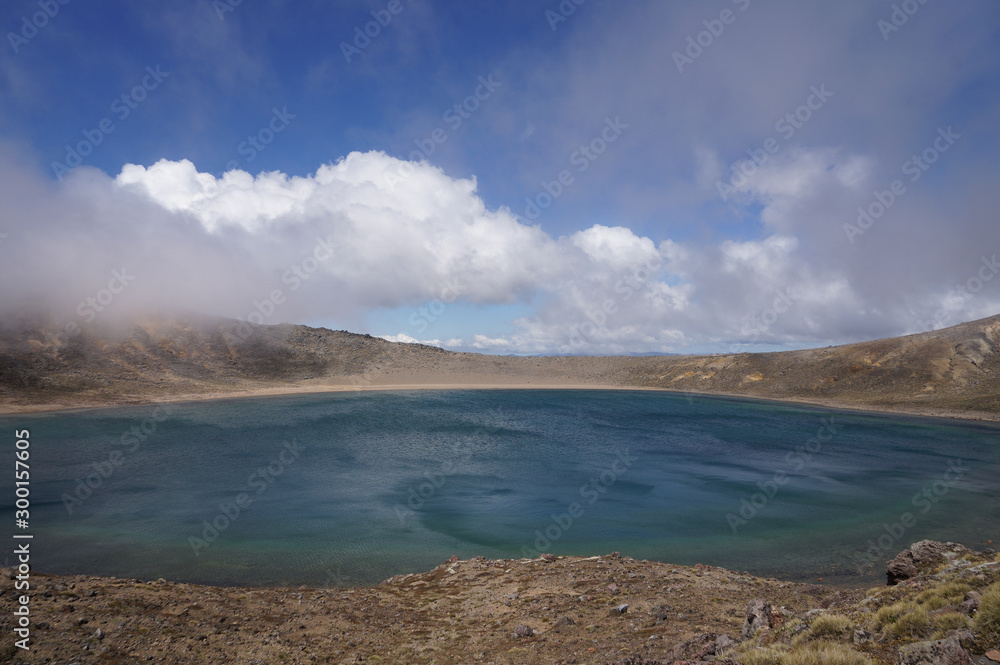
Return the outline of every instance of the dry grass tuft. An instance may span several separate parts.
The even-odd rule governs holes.
[[[915,600],[927,610],[932,611],[948,605],[957,605],[963,601],[965,593],[972,589],[969,585],[958,582],[946,582],[935,587],[924,591],[917,595]]]
[[[851,635],[854,628],[854,623],[847,617],[842,615],[833,614],[818,616],[811,624],[808,635],[812,639],[820,639],[824,638],[835,639],[839,639],[847,637]]]
[[[925,608],[910,601],[900,601],[891,605],[881,608],[875,615],[875,625],[887,639],[912,639],[925,637],[930,626],[930,619]]]
[[[983,590],[978,611],[975,620],[975,627],[980,639],[991,644],[1000,643],[1000,582],[996,582]]]
[[[791,649],[775,646],[766,648],[752,647],[737,650],[727,655],[744,665],[871,665],[871,661],[865,656],[842,644],[820,641],[808,643]]]

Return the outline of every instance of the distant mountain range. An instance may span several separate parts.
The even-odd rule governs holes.
[[[690,356],[554,357],[515,357],[452,352],[425,345],[395,343],[365,335],[294,325],[254,326],[234,320],[195,316],[149,319],[113,331],[90,327],[70,334],[51,326],[8,321],[0,332],[0,411],[138,403],[167,399],[357,388],[402,387],[631,387],[805,401],[837,406],[1000,420],[1000,315],[932,332],[813,350]]]

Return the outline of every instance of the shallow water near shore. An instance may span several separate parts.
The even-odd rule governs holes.
[[[13,430],[30,429],[32,568],[39,571],[173,580],[226,585],[367,585],[397,574],[428,570],[456,553],[459,557],[520,558],[541,553],[588,555],[611,553],[683,564],[701,563],[789,579],[861,584],[883,580],[884,561],[919,538],[953,540],[979,549],[1000,534],[1000,428],[996,425],[838,411],[800,405],[642,391],[536,390],[458,390],[312,394],[2,417],[13,467]],[[15,524],[13,472],[2,480],[3,520]]]

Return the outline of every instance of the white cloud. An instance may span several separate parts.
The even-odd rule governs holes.
[[[433,339],[421,340],[404,333],[394,335],[382,335],[381,338],[391,342],[410,344],[421,344],[435,346],[446,346],[448,342],[437,339]],[[454,340],[448,340],[455,344],[460,344],[461,340]]]
[[[379,152],[354,153],[305,177],[230,171],[219,178],[198,171],[190,161],[160,161],[147,168],[128,164],[113,180],[93,169],[78,169],[48,197],[26,196],[28,188],[8,186],[3,194],[10,223],[21,230],[17,257],[4,268],[25,277],[21,281],[6,280],[0,294],[0,304],[8,308],[28,301],[56,309],[72,321],[76,304],[105,285],[112,270],[125,268],[136,277],[107,311],[106,317],[156,309],[188,309],[273,323],[330,317],[361,319],[365,312],[380,307],[419,306],[428,302],[508,303],[542,294],[578,318],[596,294],[610,295],[615,285],[632,291],[622,279],[656,282],[656,274],[640,266],[661,264],[655,244],[623,227],[597,226],[557,239],[536,227],[522,224],[506,209],[488,210],[477,194],[475,179],[453,179],[431,165],[406,163]],[[469,342],[482,348],[517,350],[518,343],[483,333]],[[417,331],[400,331],[389,339],[416,342]],[[412,171],[399,182],[386,176]],[[14,219],[19,210],[33,225]]]
[[[218,178],[198,171],[190,161],[160,161],[147,168],[128,164],[115,179],[88,168],[77,169],[62,185],[46,184],[0,164],[0,195],[7,204],[0,215],[2,227],[18,230],[3,241],[5,279],[0,282],[0,306],[46,305],[77,321],[77,305],[107,285],[111,271],[125,269],[135,277],[102,318],[148,311],[186,309],[271,323],[332,319],[361,322],[375,308],[444,307],[457,301],[474,304],[535,303],[530,314],[513,322],[515,333],[500,335],[487,327],[462,340],[440,328],[430,340],[416,327],[395,331],[371,330],[389,340],[495,353],[615,353],[726,350],[732,343],[809,345],[835,341],[867,314],[913,322],[941,307],[942,288],[931,297],[907,300],[905,318],[892,310],[900,287],[858,279],[869,267],[851,270],[848,244],[819,243],[829,234],[839,239],[845,194],[869,183],[867,159],[826,149],[801,149],[767,166],[749,188],[763,204],[764,237],[703,243],[665,239],[657,243],[620,224],[596,224],[560,238],[519,222],[508,209],[489,210],[477,193],[476,179],[455,179],[427,163],[407,163],[378,152],[354,153],[307,176],[231,171]],[[988,312],[995,301],[986,294],[948,303],[950,323],[969,312]],[[398,182],[386,175],[411,172]]]
[[[774,275],[788,266],[789,261],[798,244],[794,237],[774,235],[769,237],[762,241],[748,241],[744,242],[728,241],[723,242],[720,249],[723,262],[721,268],[730,273],[755,273],[764,276]]]
[[[659,258],[655,244],[648,238],[641,238],[625,227],[609,227],[601,225],[595,225],[587,229],[573,234],[569,239],[572,244],[581,250],[590,260],[605,264],[611,269],[624,270]]]
[[[515,342],[511,340],[503,338],[495,338],[480,334],[475,334],[468,346],[479,351],[494,353],[498,353],[503,352],[508,353],[518,351],[524,352],[525,350],[518,348]]]
[[[476,181],[450,178],[438,169],[424,163],[411,165],[378,152],[353,153],[335,164],[321,166],[312,177],[290,177],[280,173],[263,173],[254,178],[242,171],[231,171],[218,178],[197,172],[192,163],[160,161],[148,169],[130,165],[114,180],[118,187],[143,194],[164,209],[198,221],[209,235],[236,229],[269,243],[282,236],[311,242],[314,237],[332,238],[333,257],[319,266],[318,275],[337,291],[331,297],[390,307],[435,297],[449,284],[463,296],[476,302],[507,302],[534,288],[538,280],[559,267],[550,261],[556,243],[538,228],[521,225],[506,211],[488,211],[476,195]],[[391,178],[408,167],[413,173],[401,180]]]

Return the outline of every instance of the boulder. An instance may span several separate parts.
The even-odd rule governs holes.
[[[888,562],[886,570],[887,580],[887,585],[891,586],[926,572],[944,562],[948,553],[960,554],[971,551],[958,543],[923,540],[911,545],[908,549],[901,552]]]
[[[534,630],[529,626],[525,624],[517,626],[514,630],[514,637],[519,638],[532,637],[534,634]]]
[[[959,610],[971,616],[975,612],[978,610],[980,602],[981,596],[979,592],[973,590],[968,592],[965,596],[962,603],[959,606]]]
[[[704,661],[725,662],[717,659],[726,652],[739,644],[727,635],[721,635],[714,633],[700,633],[673,648],[669,662],[700,662]]]
[[[727,635],[720,635],[715,642],[715,654],[720,655],[738,646],[738,642]]]
[[[970,655],[962,646],[958,634],[941,640],[919,642],[903,646],[899,651],[901,665],[969,665],[973,662]]]
[[[671,653],[671,661],[703,660],[708,656],[714,656],[716,652],[715,647],[715,643],[719,636],[714,633],[700,633],[682,643],[675,646]]]
[[[558,618],[555,622],[553,626],[553,630],[558,631],[563,628],[574,625],[576,622],[570,617],[565,615]]]
[[[771,605],[762,599],[755,599],[750,601],[747,608],[745,621],[742,631],[742,639],[745,640],[752,638],[759,629],[769,629],[772,627],[771,620]]]
[[[668,604],[656,604],[651,609],[651,613],[657,621],[666,621],[669,617],[669,613],[674,611],[674,608]]]

